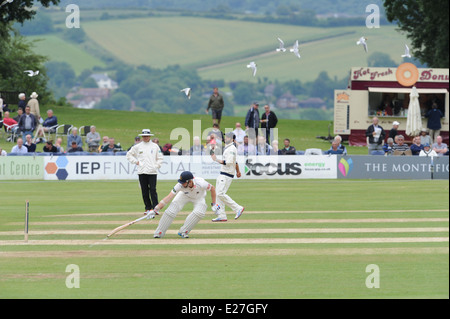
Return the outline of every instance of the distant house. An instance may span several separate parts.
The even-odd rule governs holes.
[[[317,109],[325,107],[326,109],[326,103],[323,99],[319,98],[308,98],[310,99],[303,100],[299,102],[299,107],[302,108],[315,108]]]
[[[299,100],[294,96],[290,93],[285,93],[278,99],[276,103],[276,107],[282,109],[291,109],[298,108],[299,106]]]
[[[94,106],[102,100],[110,97],[110,90],[105,88],[78,88],[78,89],[69,93],[66,97],[67,101],[77,108],[90,109],[94,108]]]
[[[90,76],[90,77],[94,79],[96,82],[99,88],[109,89],[110,90],[114,90],[118,88],[118,83],[114,81],[105,73],[95,73]]]

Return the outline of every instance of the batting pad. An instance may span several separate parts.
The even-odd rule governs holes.
[[[180,233],[187,233],[187,234],[197,225],[200,220],[204,218],[207,206],[205,205],[207,204],[201,204],[200,207],[195,207],[193,212],[187,216],[187,217],[184,224],[180,229]]]
[[[163,237],[177,215],[180,209],[178,204],[176,202],[172,202],[168,208],[164,213],[160,219],[160,221],[156,230],[154,234],[158,236]]]

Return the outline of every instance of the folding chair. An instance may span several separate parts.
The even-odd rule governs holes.
[[[323,151],[321,149],[315,148],[309,148],[311,149],[307,149],[306,148],[304,156],[305,155],[323,155]]]
[[[66,137],[70,134],[71,130],[73,127],[73,125],[67,124],[61,124],[63,125],[58,125],[55,132],[55,140],[59,137],[57,136],[64,137],[64,136]]]
[[[10,142],[15,142],[18,134],[19,132],[18,128],[18,124],[8,125],[4,123],[3,124],[6,129],[6,140]]]
[[[49,132],[42,132],[44,133],[44,137],[45,137],[47,141],[51,139],[51,135],[54,134],[55,136],[55,141],[56,139],[56,135],[57,129],[59,125],[53,125],[55,126],[47,127],[48,131]]]
[[[85,140],[86,138],[86,136],[90,131],[91,126],[81,126],[79,129],[79,134],[81,137],[81,138]]]

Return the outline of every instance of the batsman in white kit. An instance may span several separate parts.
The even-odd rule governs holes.
[[[186,171],[182,173],[178,182],[167,196],[154,208],[154,212],[157,213],[166,205],[172,201],[168,208],[165,211],[161,218],[157,228],[154,234],[154,238],[162,238],[170,226],[180,210],[189,202],[193,203],[193,210],[187,217],[184,224],[177,234],[183,238],[188,238],[191,231],[205,215],[207,209],[207,205],[205,199],[208,190],[211,193],[212,209],[215,213],[220,207],[216,204],[216,196],[215,187],[202,178],[193,176],[192,172]]]
[[[237,161],[237,150],[233,142],[234,140],[234,133],[230,132],[225,135],[225,147],[222,156],[222,160],[217,159],[216,155],[213,152],[210,157],[216,162],[222,165],[220,173],[216,180],[217,203],[220,207],[216,212],[217,217],[211,221],[216,222],[227,222],[227,216],[224,207],[229,206],[236,214],[234,219],[238,219],[243,213],[245,208],[236,203],[227,193],[235,175],[239,178],[241,175]]]

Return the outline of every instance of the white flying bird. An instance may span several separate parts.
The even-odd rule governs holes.
[[[402,55],[400,56],[404,58],[405,57],[411,58],[410,50],[408,46],[405,44],[405,53]]]
[[[255,76],[257,71],[257,67],[256,63],[252,61],[253,62],[249,62],[251,63],[247,65],[247,68],[251,68],[253,71],[253,76]]]
[[[191,97],[191,88],[186,88],[184,89],[183,89],[179,92],[184,92],[185,94],[188,98],[189,100]]]
[[[298,40],[297,40],[294,45],[292,49],[290,49],[290,52],[292,52],[299,58],[301,58],[299,51],[299,47]]]
[[[276,49],[277,52],[285,52],[286,50],[284,46],[284,42],[281,40],[283,39],[277,38],[279,42],[279,48]]]
[[[357,45],[361,45],[362,44],[364,48],[365,52],[368,52],[368,48],[367,43],[366,44],[367,38],[365,37],[361,37],[356,43]]]
[[[30,77],[37,76],[39,74],[39,70],[35,71],[31,70],[27,70],[25,71],[24,72],[24,73],[28,73],[29,78]]]
[[[1,7],[7,4],[7,3],[11,3],[15,0],[5,0],[0,4],[0,8]]]

